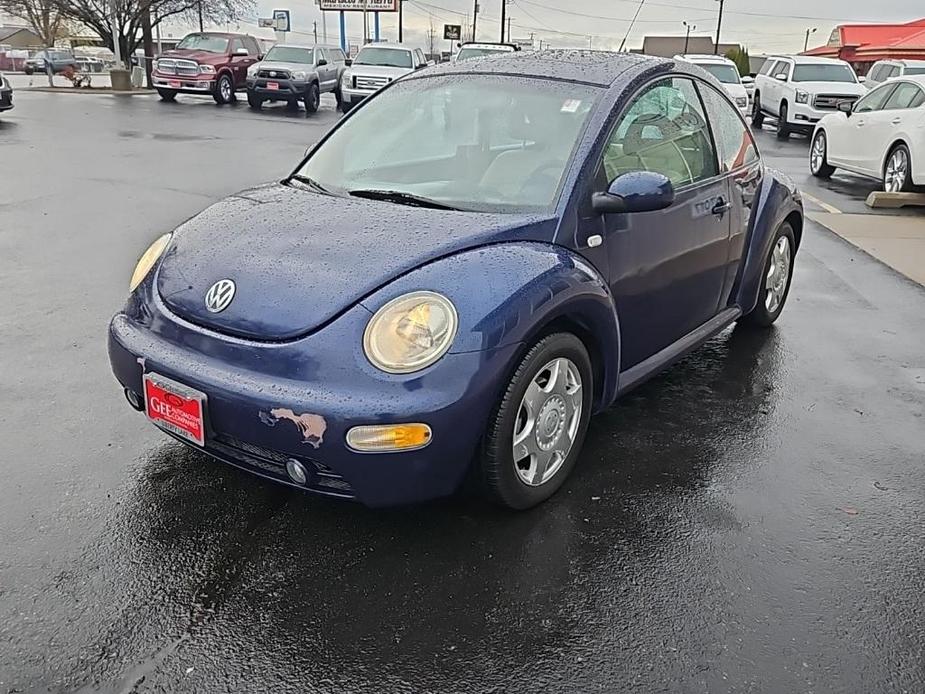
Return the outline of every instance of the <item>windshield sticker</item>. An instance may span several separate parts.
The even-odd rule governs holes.
[[[564,102],[561,108],[561,112],[566,113],[576,113],[581,105],[582,101],[581,100],[569,99]]]

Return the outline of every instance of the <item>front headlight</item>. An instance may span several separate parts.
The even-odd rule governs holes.
[[[256,76],[256,75],[259,70],[259,64],[255,64],[247,68],[247,75],[248,77],[252,77]]]
[[[739,96],[741,97],[736,97],[736,103],[738,107],[743,108],[741,107],[746,107],[748,104],[748,99],[747,97],[743,97]]]
[[[199,65],[199,72],[202,74],[215,74],[215,68],[210,65]]]
[[[389,373],[411,373],[422,369],[434,363],[446,353],[452,344],[458,328],[458,316],[454,306],[446,297],[432,292],[420,291],[404,295],[387,303],[372,318],[366,328],[363,343],[365,353],[370,362],[378,368]]]
[[[292,72],[292,78],[298,81],[303,81],[305,80],[307,76],[306,72],[302,71]]]
[[[172,234],[168,233],[163,235],[153,242],[140,258],[136,266],[130,281],[130,293],[134,292],[140,284],[145,278],[161,256],[169,244]]]
[[[352,81],[353,74],[351,70],[347,69],[342,73],[341,80],[341,84],[350,84],[351,79]]]
[[[156,71],[158,68],[159,61],[156,59],[155,58],[152,62],[152,71]]]
[[[796,90],[796,102],[802,104],[806,104],[809,100],[809,96],[808,92],[800,90]]]

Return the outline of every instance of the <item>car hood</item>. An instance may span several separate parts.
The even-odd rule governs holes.
[[[250,339],[276,341],[291,339],[313,332],[391,280],[430,261],[468,248],[511,240],[552,241],[557,223],[553,216],[521,215],[444,211],[362,199],[328,196],[279,183],[243,192],[215,204],[179,227],[159,266],[155,282],[161,299],[173,313],[191,322],[227,334]],[[211,286],[221,279],[232,279],[236,286],[234,297],[226,309],[215,314],[206,309],[205,296]]]
[[[307,73],[315,72],[315,65],[303,63],[295,63],[272,61],[265,61],[258,62],[259,69],[266,70],[303,71]]]
[[[350,69],[352,74],[359,76],[382,77],[389,77],[393,79],[397,79],[415,71],[411,68],[402,68],[386,66],[355,64]]]
[[[793,85],[795,89],[805,91],[814,94],[855,95],[859,96],[867,93],[868,91],[864,85],[855,83],[841,82],[795,82]]]
[[[174,58],[191,60],[203,64],[209,64],[223,62],[227,60],[227,56],[224,54],[198,50],[180,50],[174,49],[165,51],[158,57],[163,58]]]

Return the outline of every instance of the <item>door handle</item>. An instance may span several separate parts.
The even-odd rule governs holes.
[[[721,217],[728,211],[731,210],[732,206],[731,202],[726,202],[723,198],[719,198],[711,211],[715,215]]]
[[[856,126],[859,127],[863,127],[865,124],[867,122],[862,119],[858,119],[856,122]]]
[[[894,118],[891,122],[891,124],[896,125],[901,124],[902,122],[902,118],[900,117],[896,117],[898,118]]]

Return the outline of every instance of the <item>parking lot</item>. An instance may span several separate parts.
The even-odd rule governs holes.
[[[317,115],[270,105],[260,112],[182,95],[173,105],[149,96],[60,95],[19,90],[15,110],[0,117],[0,472],[0,691],[546,692],[639,691],[781,692],[922,692],[925,495],[925,290],[812,220],[813,214],[871,214],[862,201],[878,183],[840,174],[822,185],[808,175],[806,139],[778,142],[769,128],[758,137],[766,162],[792,176],[807,194],[808,221],[787,311],[768,334],[728,331],[594,420],[580,465],[557,496],[529,513],[507,514],[467,497],[421,507],[377,511],[294,492],[231,469],[169,440],[128,407],[106,360],[106,323],[124,301],[131,268],[150,241],[226,194],[288,174],[303,152],[341,117],[327,94]]]

